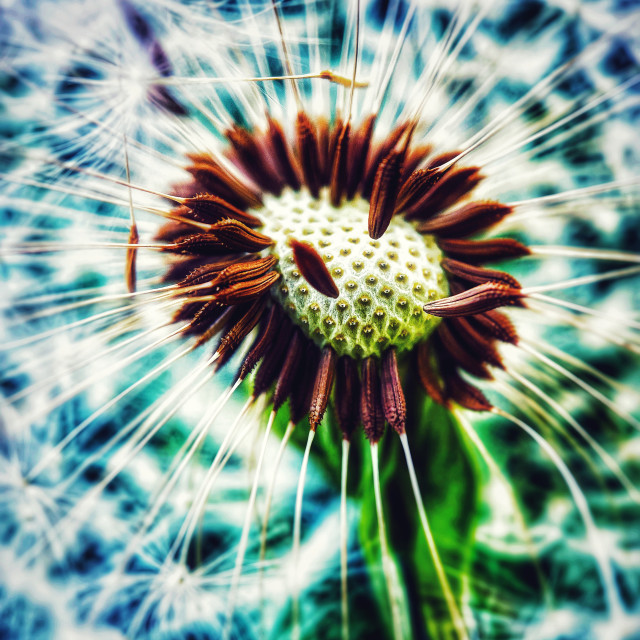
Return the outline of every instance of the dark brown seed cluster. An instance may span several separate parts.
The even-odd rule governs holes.
[[[420,232],[434,237],[445,257],[442,262],[452,296],[426,304],[425,313],[444,318],[435,332],[405,357],[409,374],[417,374],[426,393],[440,404],[456,403],[473,410],[489,410],[489,401],[462,374],[482,379],[491,378],[490,367],[504,367],[496,346],[498,341],[517,343],[517,335],[509,319],[495,308],[523,304],[520,284],[508,274],[483,265],[528,254],[528,248],[510,238],[472,239],[510,214],[510,207],[497,202],[474,201],[469,197],[482,178],[479,167],[459,167],[454,161],[457,151],[433,155],[430,147],[411,144],[413,128],[408,124],[398,126],[384,140],[374,140],[376,117],[368,116],[357,128],[338,119],[331,125],[298,113],[292,141],[279,124],[270,118],[263,131],[248,131],[236,125],[227,132],[227,159],[234,167],[233,173],[208,154],[190,155],[187,169],[192,179],[174,189],[182,204],[172,212],[178,220],[165,225],[158,235],[172,256],[166,279],[178,282],[183,303],[173,320],[187,323],[183,333],[196,338],[196,345],[217,337],[215,368],[224,365],[255,328],[257,332],[241,364],[238,376],[244,380],[255,368],[254,397],[270,392],[275,410],[289,400],[292,421],[297,422],[307,415],[312,429],[317,429],[331,400],[344,437],[349,438],[360,423],[373,443],[379,440],[387,423],[401,434],[405,430],[406,408],[396,350],[391,346],[379,357],[356,359],[347,355],[339,358],[329,345],[315,344],[288,318],[269,290],[280,277],[276,258],[268,254],[273,241],[260,231],[263,195],[304,188],[315,198],[327,197],[335,208],[358,196],[370,203],[368,229],[372,239],[382,238],[394,216],[404,216]],[[340,291],[319,254],[309,245],[293,237],[290,242],[298,270],[310,285],[324,295],[337,298]]]

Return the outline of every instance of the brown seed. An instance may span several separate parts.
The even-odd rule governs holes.
[[[237,220],[227,219],[212,225],[210,233],[196,233],[181,238],[172,245],[167,246],[167,250],[179,253],[184,253],[198,255],[217,255],[232,252],[250,252],[259,251],[273,244],[273,240],[267,236],[252,229]]]
[[[236,256],[220,258],[214,261],[199,265],[189,270],[188,274],[179,282],[179,287],[192,287],[211,282],[213,282],[222,271],[228,267],[236,265],[257,258],[257,254],[242,256]],[[199,293],[194,291],[189,295],[196,295]],[[188,264],[193,261],[187,260]],[[195,262],[200,262],[196,258]]]
[[[486,337],[476,330],[469,319],[465,318],[450,318],[447,322],[448,326],[452,329],[461,342],[464,343],[469,351],[480,359],[494,366],[504,369],[504,365],[501,357],[494,345],[494,339]]]
[[[131,293],[136,292],[137,270],[136,265],[137,251],[137,247],[129,247],[126,252],[125,267],[125,279],[127,290]],[[139,242],[139,236],[136,224],[132,222],[128,239],[128,245],[137,245]]]
[[[210,256],[190,256],[185,255],[181,256],[177,256],[168,264],[165,272],[162,277],[163,282],[174,282],[181,283],[181,281],[189,276],[189,274],[209,264],[216,264],[219,260],[226,260],[227,256],[223,258],[213,258]],[[236,260],[235,255],[230,263]]]
[[[418,145],[409,150],[406,157],[403,169],[402,180],[403,183],[408,180],[411,174],[416,170],[418,166],[422,164],[432,151],[432,145],[426,144]]]
[[[444,258],[441,262],[442,267],[449,273],[466,281],[478,284],[490,281],[499,282],[514,288],[520,288],[520,285],[516,278],[505,272],[496,270],[492,270],[470,265],[460,261],[448,258]]]
[[[212,280],[211,285],[214,289],[214,293],[225,289],[237,283],[261,277],[273,268],[278,260],[273,256],[265,256],[265,257],[250,261],[240,261],[225,268]]]
[[[340,205],[346,186],[348,171],[347,164],[348,158],[351,126],[348,121],[341,128],[336,140],[335,147],[332,154],[333,161],[331,169],[330,190],[330,195],[331,203],[336,207]]]
[[[204,233],[197,233],[184,236],[176,240],[172,245],[168,245],[166,250],[176,253],[183,254],[200,256],[217,255],[229,252],[218,238],[212,234]]]
[[[334,397],[337,420],[345,440],[350,440],[353,433],[360,421],[360,409],[359,402],[361,390],[357,366],[354,360],[347,356],[340,358],[337,364],[336,379]]]
[[[444,152],[433,157],[428,164],[427,167],[429,169],[437,168],[441,166],[446,164],[455,158],[460,155],[461,151],[457,150],[452,151]]]
[[[318,144],[315,128],[307,115],[302,111],[298,113],[296,121],[296,134],[299,158],[305,183],[314,199],[318,197],[321,180],[321,171]]]
[[[329,162],[329,172],[331,173],[334,162],[338,141],[343,131],[345,124],[340,115],[337,115],[335,121],[332,126],[329,133],[327,155]]]
[[[232,146],[233,151],[229,152],[230,158],[264,191],[279,194],[283,186],[283,180],[272,170],[268,156],[264,151],[258,137],[235,123],[231,129],[227,130],[226,135]]]
[[[423,233],[427,233],[442,237],[466,237],[487,229],[501,220],[511,212],[512,208],[507,205],[496,202],[472,202],[456,210],[438,215],[420,224],[418,230]]]
[[[424,306],[424,310],[429,314],[441,317],[456,317],[476,314],[491,310],[501,306],[516,305],[521,305],[523,296],[520,290],[495,282],[489,282],[477,286],[450,297],[428,303]]]
[[[316,118],[316,136],[318,148],[318,158],[319,180],[320,186],[326,186],[330,180],[331,168],[331,164],[329,152],[331,135],[328,120],[324,117]]]
[[[434,369],[432,361],[432,341],[420,343],[417,349],[417,367],[420,380],[423,387],[427,395],[440,405],[448,406],[444,396],[444,391]]]
[[[266,304],[266,298],[263,296],[255,301],[247,307],[244,307],[237,312],[229,324],[229,328],[221,339],[216,351],[219,356],[215,364],[216,371],[227,362],[237,348],[258,323],[264,311]]]
[[[405,154],[404,150],[400,151],[391,150],[380,164],[376,173],[371,195],[368,222],[369,236],[374,239],[379,239],[388,228],[395,210],[398,193],[400,189],[400,179]]]
[[[237,251],[259,251],[274,244],[274,241],[269,237],[248,227],[239,221],[231,219],[227,219],[219,222],[211,226],[211,232],[227,249]]]
[[[206,192],[220,197],[238,208],[258,208],[263,204],[260,195],[246,184],[232,174],[207,154],[188,154],[189,158],[193,163],[185,168],[194,177],[194,184],[189,186],[190,193]]]
[[[403,134],[407,131],[408,123],[404,123],[397,126],[385,137],[384,141],[373,148],[367,159],[365,174],[361,186],[361,194],[363,198],[370,199],[376,175],[380,165],[384,159],[396,146]]]
[[[491,379],[492,375],[486,367],[482,359],[464,346],[460,342],[450,329],[447,323],[443,321],[438,328],[437,332],[437,336],[440,341],[442,357],[450,361],[453,360],[461,367],[474,376],[484,379]]]
[[[510,238],[497,238],[475,241],[459,239],[449,239],[441,238],[437,241],[441,250],[450,256],[468,263],[481,264],[526,256],[530,254],[530,250],[524,245],[517,241]]]
[[[385,420],[382,404],[380,383],[377,366],[376,358],[370,357],[364,360],[362,364],[362,380],[360,404],[361,419],[365,434],[372,444],[378,443],[384,433]]]
[[[277,382],[272,401],[274,410],[278,410],[286,400],[290,393],[302,358],[303,352],[302,336],[297,329],[294,333],[288,346],[286,356]]]
[[[270,271],[262,276],[251,280],[243,281],[227,287],[215,294],[215,300],[219,303],[229,305],[241,304],[252,300],[259,296],[267,290],[280,278],[280,274],[274,271]]]
[[[280,321],[281,313],[277,305],[273,304],[268,313],[264,314],[261,319],[259,333],[244,359],[239,372],[239,378],[244,379],[251,372],[264,355],[267,350],[273,343],[280,327]]]
[[[268,123],[267,138],[272,154],[272,160],[279,171],[285,183],[289,185],[295,191],[299,190],[300,186],[300,180],[297,168],[281,126],[268,115]]]
[[[478,167],[467,167],[459,169],[450,168],[441,179],[406,215],[425,220],[450,207],[470,193],[483,178]]]
[[[334,378],[337,356],[331,347],[325,346],[322,352],[316,376],[309,411],[309,421],[311,429],[315,431],[322,420],[327,406]]]
[[[185,335],[197,335],[206,331],[220,320],[226,321],[227,318],[223,318],[227,308],[212,301],[200,303],[195,303],[196,306],[186,305],[185,314],[189,314],[188,318],[192,322],[184,331]],[[220,324],[216,332],[224,326]]]
[[[442,178],[446,174],[436,169],[418,169],[411,174],[402,186],[399,193],[396,206],[396,213],[405,210],[410,218],[413,209],[423,198]]]
[[[384,414],[387,421],[396,432],[401,435],[405,432],[406,416],[406,403],[400,379],[397,362],[395,349],[388,349],[383,355],[381,368],[382,376],[382,401]]]
[[[254,389],[253,393],[256,398],[269,389],[276,380],[278,375],[281,370],[288,346],[290,342],[293,329],[291,323],[287,320],[282,320],[276,328],[277,332],[264,351],[262,362],[256,374],[254,381]]]
[[[308,414],[312,400],[315,380],[315,375],[319,365],[320,357],[320,353],[318,349],[312,341],[307,340],[303,360],[304,366],[301,366],[300,375],[295,378],[289,401],[290,413],[291,420],[295,425],[299,422]]]
[[[262,222],[260,219],[236,207],[220,197],[206,193],[202,193],[190,198],[184,199],[183,204],[194,213],[197,220],[208,223],[213,223],[227,218],[231,218],[251,227],[261,226]]]
[[[468,319],[478,330],[484,334],[500,341],[516,345],[518,342],[518,336],[514,326],[507,316],[497,311],[489,311],[474,315]]]
[[[372,114],[365,118],[361,125],[355,132],[350,149],[348,163],[347,193],[346,196],[349,200],[354,197],[362,180],[364,174],[376,119],[376,115]]]
[[[289,244],[293,251],[293,257],[300,272],[313,288],[322,294],[328,297],[335,298],[339,297],[339,290],[323,260],[315,248],[308,244],[291,238]]]
[[[472,411],[490,411],[492,406],[485,396],[479,389],[465,381],[455,370],[449,368],[444,374],[446,392],[448,396],[461,406]]]

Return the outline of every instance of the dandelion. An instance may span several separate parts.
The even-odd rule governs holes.
[[[456,2],[153,2],[41,2],[8,4],[1,10],[3,139],[1,143],[3,307],[1,453],[2,633],[8,637],[307,637],[474,638],[631,637],[640,625],[637,356],[638,208],[638,9],[631,3]]]

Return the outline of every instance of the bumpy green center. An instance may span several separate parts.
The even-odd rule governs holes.
[[[398,217],[394,218],[381,240],[372,240],[368,234],[368,202],[358,197],[337,208],[330,205],[327,192],[316,200],[305,191],[295,192],[288,190],[279,196],[266,196],[261,217],[265,222],[262,230],[276,241],[270,252],[278,259],[278,269],[283,277],[272,290],[274,295],[294,322],[320,347],[330,345],[338,354],[359,358],[380,355],[385,348],[393,345],[400,351],[409,349],[427,337],[439,323],[439,318],[427,314],[423,309],[424,303],[448,296],[447,280],[440,264],[442,255],[433,238],[417,232],[412,224]],[[294,261],[292,248],[287,243],[291,237],[313,246],[323,259],[340,291],[337,300],[317,292],[301,274]]]

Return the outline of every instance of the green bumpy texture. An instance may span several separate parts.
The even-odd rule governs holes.
[[[400,352],[410,349],[429,335],[439,323],[439,319],[424,312],[425,303],[448,296],[447,280],[440,263],[442,255],[433,238],[419,233],[412,224],[398,217],[394,218],[384,236],[378,240],[370,239],[368,232],[368,202],[358,197],[337,208],[331,205],[325,191],[319,199],[314,199],[305,191],[296,192],[288,191],[277,197],[265,198],[264,208],[258,212],[265,223],[262,230],[276,241],[270,252],[279,259],[278,269],[282,277],[279,286],[273,287],[274,294],[292,320],[320,347],[330,345],[338,354],[359,358],[378,356],[388,347],[393,346]],[[316,291],[301,274],[295,263],[292,250],[287,242],[291,238],[313,245],[323,259],[340,291],[338,299],[330,298]]]

